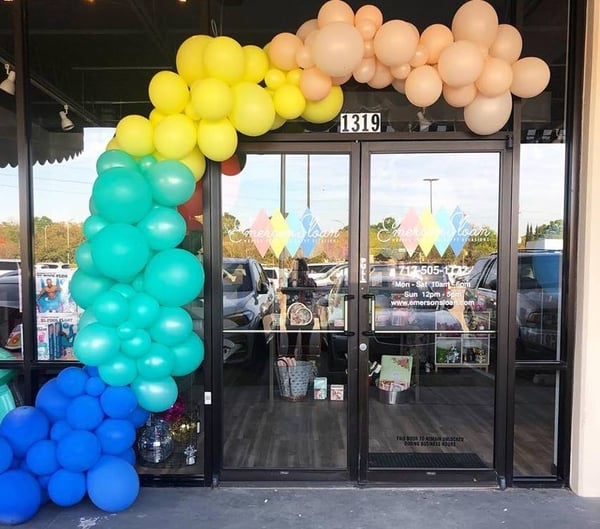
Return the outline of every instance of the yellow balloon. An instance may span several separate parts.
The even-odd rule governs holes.
[[[178,49],[176,56],[176,65],[178,73],[186,82],[190,86],[197,80],[205,77],[205,72],[203,60],[203,55],[205,46],[212,38],[207,35],[195,35],[185,40]]]
[[[154,75],[150,82],[148,90],[151,101],[155,108],[164,114],[175,114],[183,111],[189,99],[189,91],[186,83],[183,78],[172,71],[161,71]]]
[[[243,80],[255,83],[259,83],[263,80],[266,73],[269,68],[269,59],[264,50],[257,46],[253,45],[245,45],[243,49],[245,61],[245,70]]]
[[[304,110],[306,105],[306,100],[302,92],[298,86],[290,84],[285,84],[276,90],[273,96],[274,109],[278,115],[287,120],[298,118]]]
[[[153,140],[154,128],[150,120],[140,115],[129,115],[120,120],[116,128],[115,137],[122,150],[134,156],[143,156],[150,154],[154,151],[154,145]]]
[[[201,119],[215,120],[227,117],[231,110],[233,105],[233,96],[232,91],[229,85],[221,79],[213,78],[208,78],[198,81],[191,87],[191,101],[194,109]]]
[[[242,80],[245,72],[245,55],[241,45],[232,38],[224,36],[218,36],[207,43],[205,47],[203,56],[206,76],[220,79],[232,85]]]
[[[305,120],[314,123],[325,123],[332,120],[338,115],[342,108],[344,99],[342,90],[340,86],[333,86],[329,94],[323,99],[317,102],[307,101],[306,107],[302,115]]]
[[[112,149],[122,150],[115,136],[113,136],[106,146],[105,150],[114,150]]]
[[[286,120],[280,116],[276,114],[275,117],[274,121],[270,129],[271,130],[275,130],[279,128],[285,124]]]
[[[186,156],[180,159],[179,161],[188,167],[194,176],[195,180],[197,181],[201,179],[205,172],[206,166],[206,159],[204,155],[196,145],[193,150]]]
[[[165,116],[165,114],[164,114],[155,108],[151,111],[149,115],[149,119],[153,126],[156,127]]]
[[[208,158],[218,162],[226,160],[234,154],[237,147],[238,141],[237,133],[234,127],[228,119],[224,118],[219,120],[201,120],[198,126],[198,146],[201,152]]]
[[[275,90],[281,86],[286,83],[286,74],[282,70],[275,68],[270,68],[266,73],[264,79],[266,86],[271,89]]]
[[[286,82],[289,84],[295,85],[299,86],[302,73],[303,70],[299,68],[295,68],[297,69],[290,70],[286,75]]]
[[[191,98],[184,110],[184,114],[194,121],[200,121],[201,118],[195,109],[192,103]]]
[[[275,112],[273,101],[265,89],[260,86],[253,83],[245,82],[241,82],[233,87],[234,101],[232,110],[229,116],[232,125],[241,133],[248,136],[259,136],[267,132],[273,123]]]
[[[183,114],[174,114],[166,117],[155,127],[154,138],[154,144],[157,151],[168,159],[179,159],[188,155],[196,145],[197,141],[197,128],[193,121],[187,116]]]

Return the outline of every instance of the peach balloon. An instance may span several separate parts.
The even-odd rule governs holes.
[[[514,26],[507,24],[500,24],[498,27],[498,32],[496,38],[489,49],[489,54],[494,57],[502,59],[511,64],[517,61],[522,51],[523,41],[520,33]]]
[[[368,40],[372,39],[375,35],[378,28],[375,23],[371,20],[366,19],[359,22],[355,22],[355,26],[363,38],[363,39]]]
[[[332,85],[335,86],[340,86],[344,84],[352,78],[352,74],[347,74],[347,75],[336,77],[332,77]]]
[[[461,40],[468,40],[488,47],[492,44],[496,37],[498,29],[498,17],[496,12],[492,5],[483,0],[469,0],[458,9],[453,18],[452,25],[452,32],[456,41]]]
[[[352,25],[354,24],[354,12],[350,5],[341,0],[329,0],[323,4],[318,13],[317,19],[319,28],[322,28],[329,24],[337,22],[343,22]]]
[[[374,75],[368,83],[369,86],[376,89],[381,89],[386,87],[390,85],[393,81],[393,77],[390,71],[389,67],[376,60],[376,66]]]
[[[404,79],[395,79],[392,83],[392,87],[398,92],[402,94],[406,94],[405,88],[406,80]]]
[[[500,95],[510,89],[513,77],[512,69],[509,63],[501,59],[489,57],[485,62],[483,71],[476,81],[476,86],[480,93],[488,97],[495,97]]]
[[[548,66],[542,59],[535,57],[525,57],[517,61],[512,65],[513,77],[512,83],[509,90],[515,95],[522,98],[529,98],[534,97],[542,93],[549,83],[550,77],[550,70]]]
[[[457,88],[444,84],[442,94],[446,102],[451,106],[457,108],[461,108],[466,106],[474,100],[478,93],[477,89],[474,83]]]
[[[444,82],[451,86],[456,87],[464,86],[474,82],[482,73],[484,66],[484,59],[478,45],[470,41],[463,40],[455,42],[447,47],[441,52],[437,66],[440,76]]]
[[[296,32],[296,36],[304,42],[309,34],[314,31],[318,29],[318,23],[316,18],[308,20],[301,25]]]
[[[472,102],[464,108],[464,115],[465,123],[470,130],[479,135],[487,135],[495,133],[502,129],[509,119],[512,111],[512,100],[511,93],[508,91],[497,97],[491,98],[478,94]]]
[[[354,21],[356,25],[361,22],[365,20],[372,21],[375,25],[377,29],[383,24],[383,14],[379,8],[371,4],[367,4],[360,7],[356,12]]]
[[[319,101],[325,98],[330,92],[332,85],[332,81],[331,77],[315,67],[304,70],[301,75],[299,87],[305,98],[310,101]]]
[[[442,81],[437,71],[433,66],[428,65],[424,65],[414,69],[405,80],[405,93],[409,101],[414,105],[418,107],[428,107],[435,103],[439,98],[442,93]]]
[[[364,44],[364,49],[363,58],[370,58],[375,57],[375,53],[373,40],[365,40],[363,44]]]
[[[427,27],[422,33],[420,39],[420,43],[428,49],[428,55],[427,64],[437,64],[441,51],[454,42],[454,37],[450,29],[446,26],[442,24],[434,24]]]
[[[374,37],[374,45],[375,53],[379,61],[387,66],[394,66],[409,62],[415,54],[419,40],[419,34],[414,25],[398,19],[388,21],[381,26]]]
[[[417,48],[413,57],[410,62],[410,66],[415,68],[426,64],[428,60],[428,50],[424,45],[420,44],[417,47]]]
[[[296,62],[299,67],[304,69],[311,68],[314,64],[310,50],[307,46],[303,45],[297,50],[295,58]]]
[[[402,65],[391,67],[390,71],[395,79],[406,79],[411,72],[412,69],[410,64],[402,64]]]
[[[360,83],[366,83],[370,81],[373,77],[375,73],[376,67],[376,59],[372,57],[370,58],[363,58],[361,62],[355,69],[353,72],[353,76],[356,81]]]
[[[296,68],[298,65],[296,62],[296,53],[303,45],[302,40],[294,34],[285,32],[277,35],[270,42],[268,50],[268,55],[271,62],[276,68],[286,71]]]
[[[363,58],[364,48],[363,40],[357,29],[353,26],[343,22],[332,22],[318,31],[310,46],[315,65],[332,77],[338,77],[350,74]]]

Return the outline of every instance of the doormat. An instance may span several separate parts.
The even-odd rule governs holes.
[[[431,468],[436,469],[447,468],[452,469],[459,468],[463,469],[470,468],[489,468],[476,453],[369,453],[368,458],[368,463],[370,468]]]

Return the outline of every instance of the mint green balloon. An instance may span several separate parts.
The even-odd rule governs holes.
[[[117,167],[123,167],[131,169],[137,169],[137,163],[134,157],[124,151],[117,149],[111,149],[102,153],[98,158],[96,162],[96,169],[98,176],[110,169]]]
[[[138,358],[143,356],[150,350],[152,343],[150,335],[144,329],[137,329],[132,338],[126,340],[122,340],[121,345],[121,351],[130,358]]]
[[[143,356],[137,360],[136,365],[139,376],[148,380],[160,380],[170,375],[173,367],[174,361],[173,354],[169,348],[161,344],[153,343],[148,352]]]
[[[162,160],[148,167],[145,172],[146,177],[151,189],[153,199],[156,203],[167,206],[176,206],[187,202],[192,196],[195,190],[196,182],[192,172],[186,165],[177,160]]]
[[[93,304],[92,309],[99,323],[107,326],[116,327],[126,321],[129,315],[129,306],[126,298],[121,294],[111,289],[98,295]]]
[[[192,319],[188,312],[180,307],[161,307],[158,316],[154,323],[148,329],[151,337],[156,342],[168,346],[172,346],[185,340],[192,331],[193,327]]]
[[[93,214],[88,217],[84,222],[82,229],[84,235],[88,241],[92,240],[95,235],[110,223],[99,215]]]
[[[160,306],[157,300],[153,297],[143,292],[138,292],[129,300],[130,320],[139,328],[146,328],[152,325],[158,317],[160,312]]]
[[[156,250],[162,250],[177,247],[183,240],[186,234],[186,222],[182,215],[174,208],[163,206],[155,206],[148,213],[137,225],[145,236],[151,249]]]
[[[118,353],[120,346],[120,342],[116,329],[94,322],[79,330],[74,341],[74,352],[79,361],[86,365],[97,366],[104,364],[112,360]]]
[[[77,270],[71,279],[69,287],[72,296],[75,301],[81,308],[86,309],[91,306],[94,301],[99,294],[109,289],[115,283],[110,279],[106,277],[86,273],[82,270]]]
[[[174,364],[171,373],[172,376],[183,376],[193,373],[203,362],[205,351],[203,340],[196,334],[192,332],[187,339],[180,343],[171,347],[171,351],[174,357]]]
[[[101,379],[107,384],[111,386],[125,386],[131,384],[137,376],[136,361],[124,355],[119,354],[107,363],[98,366],[98,371]]]
[[[99,271],[94,264],[92,255],[91,250],[91,246],[90,242],[84,240],[78,247],[75,252],[75,261],[79,269],[86,273],[93,275],[100,275]]]
[[[171,407],[176,401],[178,393],[177,385],[172,377],[166,377],[160,380],[148,380],[138,376],[131,384],[131,388],[134,392],[138,401],[140,407],[150,412],[155,413],[164,411]]]

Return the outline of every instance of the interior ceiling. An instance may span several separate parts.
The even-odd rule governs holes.
[[[264,45],[277,33],[285,31],[294,32],[305,21],[316,16],[323,1],[239,0],[121,0],[31,0],[27,3],[29,15],[29,57],[32,83],[33,121],[49,130],[58,130],[59,124],[58,113],[64,103],[70,105],[69,117],[75,122],[76,130],[86,126],[114,126],[124,115],[137,114],[147,115],[151,109],[147,91],[149,81],[158,70],[175,69],[176,51],[183,40],[194,34],[224,34],[232,37],[242,44]],[[522,32],[524,43],[523,56],[534,55],[542,58],[551,65],[552,76],[549,91],[562,121],[562,98],[564,91],[566,22],[567,0],[526,0]],[[464,0],[420,0],[416,2],[401,2],[397,0],[370,1],[381,9],[385,20],[400,18],[413,22],[421,31],[431,23],[451,24],[452,17]],[[11,23],[14,2],[0,2],[0,60],[14,64]],[[492,0],[502,22],[509,22],[510,0]],[[349,4],[355,9],[368,2],[350,0]]]

